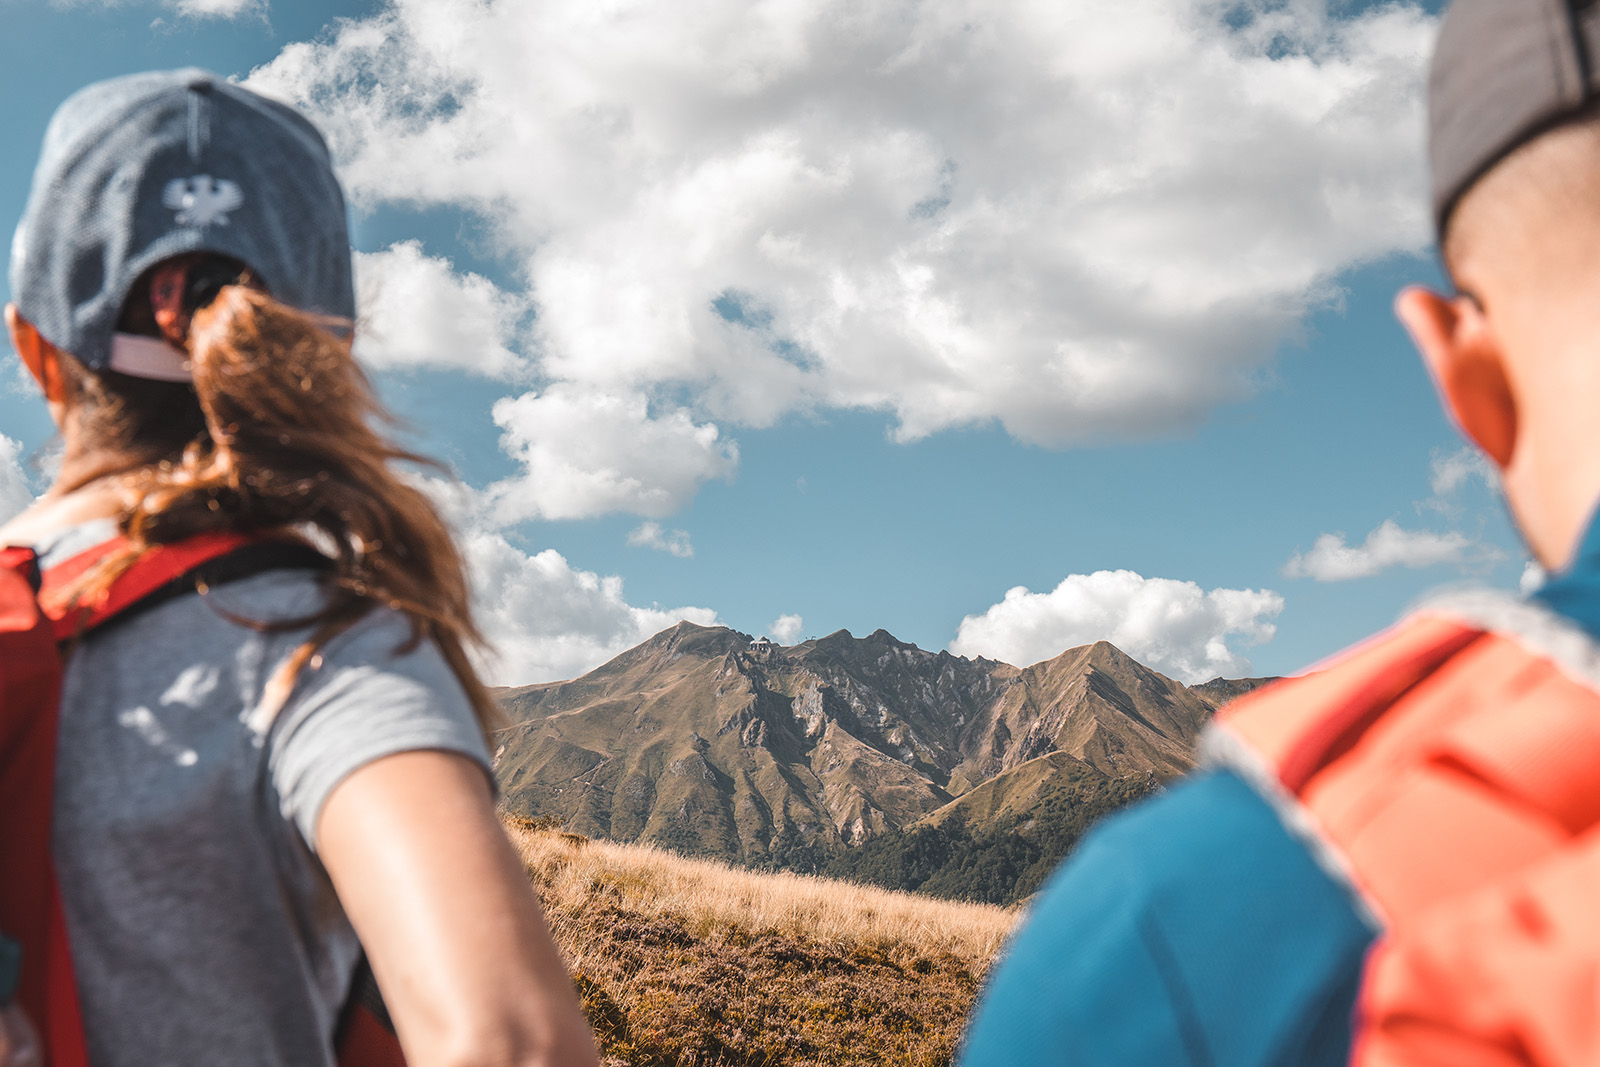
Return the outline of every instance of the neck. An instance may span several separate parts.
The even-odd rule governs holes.
[[[118,518],[124,509],[120,486],[112,480],[101,480],[63,494],[47,492],[20,514],[0,527],[0,545],[34,546],[43,543],[62,530],[97,519]]]
[[[1595,431],[1594,400],[1600,396],[1600,364],[1588,333],[1564,328],[1557,315],[1540,322],[1512,322],[1504,326],[1517,411],[1516,443],[1510,461],[1502,472],[1504,493],[1517,523],[1535,557],[1548,571],[1561,571],[1573,560],[1600,497],[1600,440]]]
[[[147,453],[136,453],[116,445],[109,445],[102,439],[94,439],[84,432],[81,421],[69,415],[58,420],[63,444],[61,463],[46,496],[62,496],[79,491],[101,481],[132,472],[153,462],[155,458]]]
[[[59,531],[91,520],[120,517],[126,506],[122,482],[116,477],[140,465],[126,456],[76,447],[71,435],[67,438],[60,469],[50,488],[29,507],[0,528],[0,545],[32,545],[40,543]]]

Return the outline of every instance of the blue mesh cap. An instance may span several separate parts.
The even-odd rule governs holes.
[[[1454,205],[1474,183],[1516,148],[1588,109],[1600,93],[1600,10],[1594,0],[1454,0],[1443,18],[1431,66],[1429,82],[1429,141],[1434,219],[1441,237]]]
[[[48,127],[26,208],[13,242],[10,272],[11,295],[21,314],[51,343],[97,371],[110,366],[114,327],[134,281],[155,263],[181,253],[211,251],[243,262],[273,298],[301,310],[354,319],[354,289],[344,202],[325,142],[311,123],[292,109],[200,69],[134,74],[89,85],[60,105]]]

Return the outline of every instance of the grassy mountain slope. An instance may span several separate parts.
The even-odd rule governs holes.
[[[780,1067],[831,1067],[848,1064],[941,1067],[949,1062],[984,974],[1019,915],[1015,910],[946,902],[790,874],[761,874],[639,846],[620,845],[532,827],[513,817],[509,830],[543,902],[609,1067]]]

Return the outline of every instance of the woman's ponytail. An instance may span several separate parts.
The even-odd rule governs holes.
[[[187,333],[194,385],[185,402],[197,405],[204,430],[158,460],[139,464],[124,476],[130,499],[120,526],[136,549],[214,531],[302,533],[333,558],[328,601],[322,610],[304,620],[316,629],[289,662],[289,683],[324,643],[379,604],[401,612],[411,621],[410,648],[426,638],[435,642],[465,690],[486,733],[500,724],[501,712],[473,668],[468,651],[485,643],[472,618],[463,562],[444,520],[423,492],[397,475],[393,464],[427,462],[389,441],[374,425],[387,419],[344,338],[327,321],[284,305],[246,284],[231,284],[194,313]],[[162,416],[125,401],[117,415],[123,449],[136,453]]]

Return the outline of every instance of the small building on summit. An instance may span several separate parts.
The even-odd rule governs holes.
[[[763,635],[751,641],[748,647],[749,651],[754,654],[763,656],[771,652],[776,646],[767,637]]]

